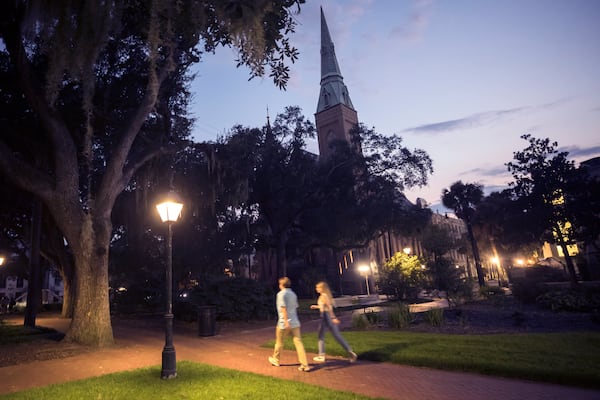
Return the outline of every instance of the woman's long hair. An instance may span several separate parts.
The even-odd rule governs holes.
[[[321,288],[321,292],[326,294],[329,297],[332,307],[335,307],[335,301],[330,289],[330,288],[326,281],[322,281],[317,283],[317,286]]]

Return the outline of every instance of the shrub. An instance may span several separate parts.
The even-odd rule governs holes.
[[[374,311],[369,311],[371,312],[367,312],[363,315],[365,315],[366,319],[370,325],[376,325],[379,323],[380,319],[379,313]]]
[[[366,330],[369,325],[368,321],[366,319],[363,314],[358,314],[353,316],[352,323],[352,327],[353,329],[362,330]]]
[[[553,311],[592,311],[600,309],[600,294],[596,290],[570,289],[566,289],[562,290],[555,290],[549,291],[539,296],[536,300],[536,302],[544,307],[549,308]]]
[[[395,306],[388,308],[387,312],[387,316],[388,324],[390,328],[401,329],[406,327],[413,321],[413,316],[408,305],[403,303],[400,303]]]
[[[429,310],[425,312],[425,320],[431,325],[435,327],[439,327],[443,325],[444,321],[444,310],[440,308],[435,308]]]
[[[470,301],[474,299],[474,293],[473,288],[475,283],[475,279],[474,278],[470,279],[462,279],[456,282],[447,292],[447,298],[450,307],[454,307],[461,303]]]
[[[376,283],[379,291],[398,300],[415,298],[424,285],[425,277],[421,266],[423,263],[419,257],[408,255],[402,252],[398,252],[391,257],[382,267],[379,274],[379,278]]]
[[[541,295],[549,290],[543,283],[536,282],[532,280],[526,279],[522,279],[514,282],[511,287],[511,291],[514,298],[518,301],[525,304],[530,304],[535,303],[537,298]]]
[[[550,290],[545,284],[547,282],[563,282],[567,281],[568,277],[562,269],[554,267],[536,265],[535,266],[520,268],[513,268],[509,273],[512,282],[511,289],[514,298],[522,303],[529,304],[535,303],[537,298]]]
[[[195,320],[197,316],[197,306],[213,305],[217,307],[217,319],[224,320],[247,320],[256,319],[263,320],[275,316],[275,293],[268,286],[248,278],[231,278],[207,279],[191,290],[180,294],[174,305],[174,313],[176,318],[187,320]]]

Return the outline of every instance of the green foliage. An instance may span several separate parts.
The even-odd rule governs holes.
[[[424,262],[417,256],[408,255],[402,252],[398,252],[382,266],[377,283],[378,288],[381,293],[391,296],[398,300],[409,299],[416,298],[417,294],[424,287],[425,279],[422,266]]]
[[[476,282],[472,279],[465,278],[454,282],[454,285],[450,286],[447,290],[447,298],[450,307],[453,307],[460,303],[470,301],[474,299],[474,294],[473,289]]]
[[[375,326],[379,323],[381,319],[379,313],[375,311],[371,310],[372,311],[366,312],[364,314],[366,318],[366,319],[370,325]]]
[[[457,247],[456,241],[452,237],[446,227],[437,225],[429,224],[424,231],[421,240],[422,247],[429,253],[433,254],[434,261],[435,260],[439,259],[451,250]]]
[[[379,176],[390,182],[394,182],[395,186],[401,190],[418,186],[423,186],[427,184],[429,174],[433,173],[432,161],[428,154],[422,149],[411,150],[402,145],[403,138],[394,134],[385,135],[368,128],[363,124],[359,124],[351,133],[354,141],[359,141],[368,171],[372,176]]]
[[[411,312],[408,304],[402,303],[397,303],[395,306],[387,308],[387,315],[388,327],[396,329],[402,329],[410,325],[413,320],[413,316]]]
[[[529,223],[524,226],[526,232],[534,231],[539,240],[557,244],[562,248],[572,284],[576,284],[577,278],[573,262],[568,252],[567,245],[574,243],[577,231],[576,222],[583,222],[581,210],[589,209],[590,205],[583,201],[580,194],[587,193],[584,188],[592,184],[584,171],[577,169],[574,160],[567,160],[568,152],[558,152],[558,142],[551,142],[549,138],[541,139],[525,134],[520,137],[530,144],[523,150],[514,153],[514,160],[506,164],[514,179],[510,184],[514,196],[519,202],[522,211],[521,217]],[[597,215],[586,213],[587,219],[595,219]]]
[[[180,297],[176,303],[174,313],[177,318],[194,321],[197,317],[197,306],[212,305],[217,306],[217,318],[224,320],[250,320],[255,319],[262,320],[274,317],[276,312],[274,303],[275,294],[271,288],[254,280],[243,278],[223,278],[219,279],[207,279],[203,281],[195,288],[188,293],[188,297],[184,298]]]
[[[570,311],[583,312],[600,310],[600,291],[597,289],[565,289],[561,290],[554,290],[546,292],[537,297],[536,302],[541,305],[554,311]]]
[[[435,327],[439,327],[443,325],[444,321],[444,310],[440,308],[436,308],[428,310],[424,313],[425,319],[430,325],[431,325]]]
[[[357,315],[353,315],[352,322],[352,328],[355,329],[360,330],[364,330],[368,328],[369,327],[369,323],[364,315],[365,314],[355,314]]]
[[[535,303],[537,298],[544,293],[548,291],[548,288],[542,283],[527,279],[528,280],[521,280],[517,281],[512,284],[511,289],[512,295],[515,299],[524,304],[530,304]]]
[[[537,298],[541,295],[551,290],[544,282],[564,282],[567,278],[563,270],[547,266],[531,266],[533,267],[519,268],[524,272],[524,277],[511,276],[512,285],[511,290],[513,297],[525,304],[530,304],[535,303]],[[510,275],[514,275],[514,272],[509,272]]]
[[[479,293],[481,298],[489,300],[495,307],[499,307],[501,308],[506,305],[507,301],[509,300],[505,293],[504,288],[497,286],[485,286],[480,288]]]
[[[126,291],[121,292],[115,290],[111,290],[111,313],[125,314],[140,313],[155,312],[164,309],[164,302],[163,291],[158,288],[158,282],[155,282],[154,285],[146,285],[132,284],[128,286]]]
[[[431,284],[433,288],[438,290],[447,291],[459,286],[461,282],[460,271],[451,261],[445,258],[439,257],[434,260],[427,263],[427,274],[430,278]]]

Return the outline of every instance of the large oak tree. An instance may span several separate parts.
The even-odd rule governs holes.
[[[108,298],[108,259],[112,229],[111,214],[115,201],[139,168],[150,160],[174,150],[190,131],[176,128],[172,106],[179,93],[175,88],[184,88],[187,68],[220,45],[232,46],[239,51],[238,65],[249,66],[251,76],[270,75],[277,86],[284,87],[288,77],[287,61],[297,58],[297,51],[289,45],[287,37],[295,26],[292,14],[304,0],[258,1],[174,1],[166,0],[142,1],[63,1],[59,2],[10,0],[0,4],[0,71],[3,78],[1,103],[16,106],[14,115],[3,114],[0,142],[0,172],[15,184],[41,200],[54,220],[70,249],[74,260],[74,272],[71,288],[74,292],[73,317],[66,339],[95,346],[110,345],[113,341]]]

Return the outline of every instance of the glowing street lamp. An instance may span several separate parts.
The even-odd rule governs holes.
[[[404,249],[403,247],[403,251],[406,255],[410,255],[412,250],[410,247],[405,247]]]
[[[176,354],[173,342],[173,319],[172,278],[172,224],[178,220],[182,210],[183,204],[175,192],[171,191],[163,201],[155,206],[157,209],[162,221],[166,223],[168,227],[167,246],[167,256],[166,279],[167,298],[165,318],[165,345],[162,354],[162,363],[161,378],[167,379],[175,378],[177,376],[176,367]]]
[[[4,257],[0,256],[0,266],[2,266],[4,262]]]
[[[358,268],[358,270],[360,274],[365,276],[365,280],[366,286],[367,296],[370,296],[370,290],[369,285],[368,278],[370,271],[370,267],[367,265],[360,265]]]

